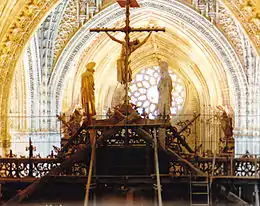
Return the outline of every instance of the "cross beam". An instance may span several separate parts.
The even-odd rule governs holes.
[[[128,30],[129,34],[131,32],[145,32],[154,31],[156,32],[161,31],[165,32],[165,28],[154,27],[150,28],[135,28],[129,27]],[[116,31],[121,32],[126,32],[127,27],[123,27],[121,28],[98,28],[90,29],[91,32],[118,32]]]

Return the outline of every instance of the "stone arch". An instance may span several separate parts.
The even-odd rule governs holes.
[[[139,2],[141,6],[140,11],[147,9],[152,12],[159,14],[163,13],[163,17],[171,21],[178,21],[189,27],[207,43],[212,51],[214,52],[216,61],[220,61],[223,66],[223,70],[220,72],[223,77],[227,78],[228,83],[227,88],[228,92],[222,95],[233,95],[235,106],[234,113],[235,111],[235,123],[236,127],[244,128],[246,119],[241,116],[246,114],[246,103],[243,97],[245,97],[247,93],[247,83],[243,68],[236,53],[223,34],[211,23],[209,21],[187,6],[175,1],[168,1],[164,0],[154,1],[143,0]],[[67,45],[56,65],[50,81],[50,91],[53,91],[52,97],[57,101],[53,102],[53,112],[59,112],[60,110],[62,93],[66,79],[68,73],[72,67],[72,63],[85,48],[87,48],[90,43],[96,39],[98,34],[90,33],[88,29],[95,27],[105,27],[112,26],[117,21],[123,19],[124,15],[123,10],[115,4],[105,9],[95,16],[86,24],[82,28]]]
[[[0,104],[1,124],[0,128],[1,136],[3,144],[3,148],[7,148],[9,143],[8,120],[8,105],[12,81],[14,74],[15,68],[24,48],[33,33],[41,22],[45,17],[61,0],[53,0],[31,1],[22,0],[18,2],[10,0],[7,0],[2,3],[2,14],[0,18],[1,19],[0,52],[0,69],[1,73],[0,80]]]

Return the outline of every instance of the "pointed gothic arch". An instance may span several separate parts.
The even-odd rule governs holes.
[[[208,50],[205,52],[211,56],[211,61],[215,63],[215,67],[219,65],[218,69],[214,68],[213,74],[223,78],[221,92],[223,104],[230,104],[230,99],[234,99],[235,126],[241,128],[245,127],[247,119],[242,117],[246,112],[247,105],[244,98],[248,91],[248,84],[245,75],[244,70],[236,53],[224,35],[209,21],[187,6],[175,1],[167,1],[163,0],[150,2],[152,1],[144,0],[140,2],[141,8],[132,12],[136,20],[141,20],[149,11],[158,18],[164,19],[166,23],[172,22],[171,26],[176,27],[179,21],[185,27],[189,28],[191,32],[189,34],[193,33],[197,38],[197,45],[202,50]],[[96,39],[97,39],[99,34],[91,33],[90,34],[89,29],[95,27],[102,27],[113,26],[113,24],[123,19],[124,13],[117,5],[112,5],[95,16],[77,32],[66,47],[57,63],[51,78],[50,85],[50,91],[53,91],[52,96],[56,100],[52,104],[53,112],[60,112],[61,108],[61,100],[62,94],[68,73],[74,68],[72,63],[76,61],[81,53],[86,49],[92,49],[88,46]],[[205,68],[202,72],[201,73],[205,72]],[[134,19],[131,21],[134,23]]]

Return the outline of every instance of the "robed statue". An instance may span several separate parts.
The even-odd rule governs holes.
[[[82,107],[84,114],[88,116],[89,117],[95,116],[96,115],[95,102],[95,97],[94,78],[94,68],[96,64],[95,62],[91,62],[86,65],[86,71],[82,74],[81,79],[81,99]]]
[[[222,114],[220,118],[220,123],[222,131],[224,136],[220,138],[220,142],[223,143],[224,143],[224,147],[220,149],[222,150],[221,152],[227,153],[231,152],[232,154],[234,151],[234,144],[233,129],[234,131],[233,124],[233,120],[231,114],[228,113],[227,109],[221,106],[217,106],[217,110],[218,108],[221,112],[222,110]]]
[[[158,85],[159,98],[158,101],[158,115],[167,119],[169,119],[171,112],[170,110],[172,102],[172,89],[173,89],[171,76],[170,75],[168,71],[168,63],[164,61],[160,61],[159,63],[160,69],[160,79]]]
[[[128,49],[129,47],[128,56],[128,75],[127,77],[126,75],[125,59],[126,57],[126,42],[119,40],[114,37],[107,32],[107,35],[114,41],[121,44],[122,46],[120,58],[117,61],[117,81],[121,83],[122,84],[126,84],[126,82],[131,82],[132,80],[132,71],[130,65],[129,59],[131,54],[140,47],[147,42],[147,41],[151,35],[151,31],[149,34],[144,40],[140,42],[139,38],[129,42]],[[126,76],[127,78],[126,80]]]

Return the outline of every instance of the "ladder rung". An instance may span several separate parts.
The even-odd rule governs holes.
[[[205,188],[209,186],[205,184],[196,183],[198,184],[192,184],[192,187],[199,188]]]
[[[191,184],[208,184],[208,182],[206,181],[192,181]]]
[[[191,206],[209,206],[209,183],[206,178],[202,180],[199,179],[195,180],[195,179],[192,181],[190,181],[190,196]],[[191,203],[193,202],[197,202],[195,201],[196,197],[200,197],[202,198],[207,197],[207,200],[203,201],[202,203],[198,203],[198,200],[197,203]]]
[[[208,193],[206,192],[192,192],[192,196],[194,194],[199,194],[208,195]]]

